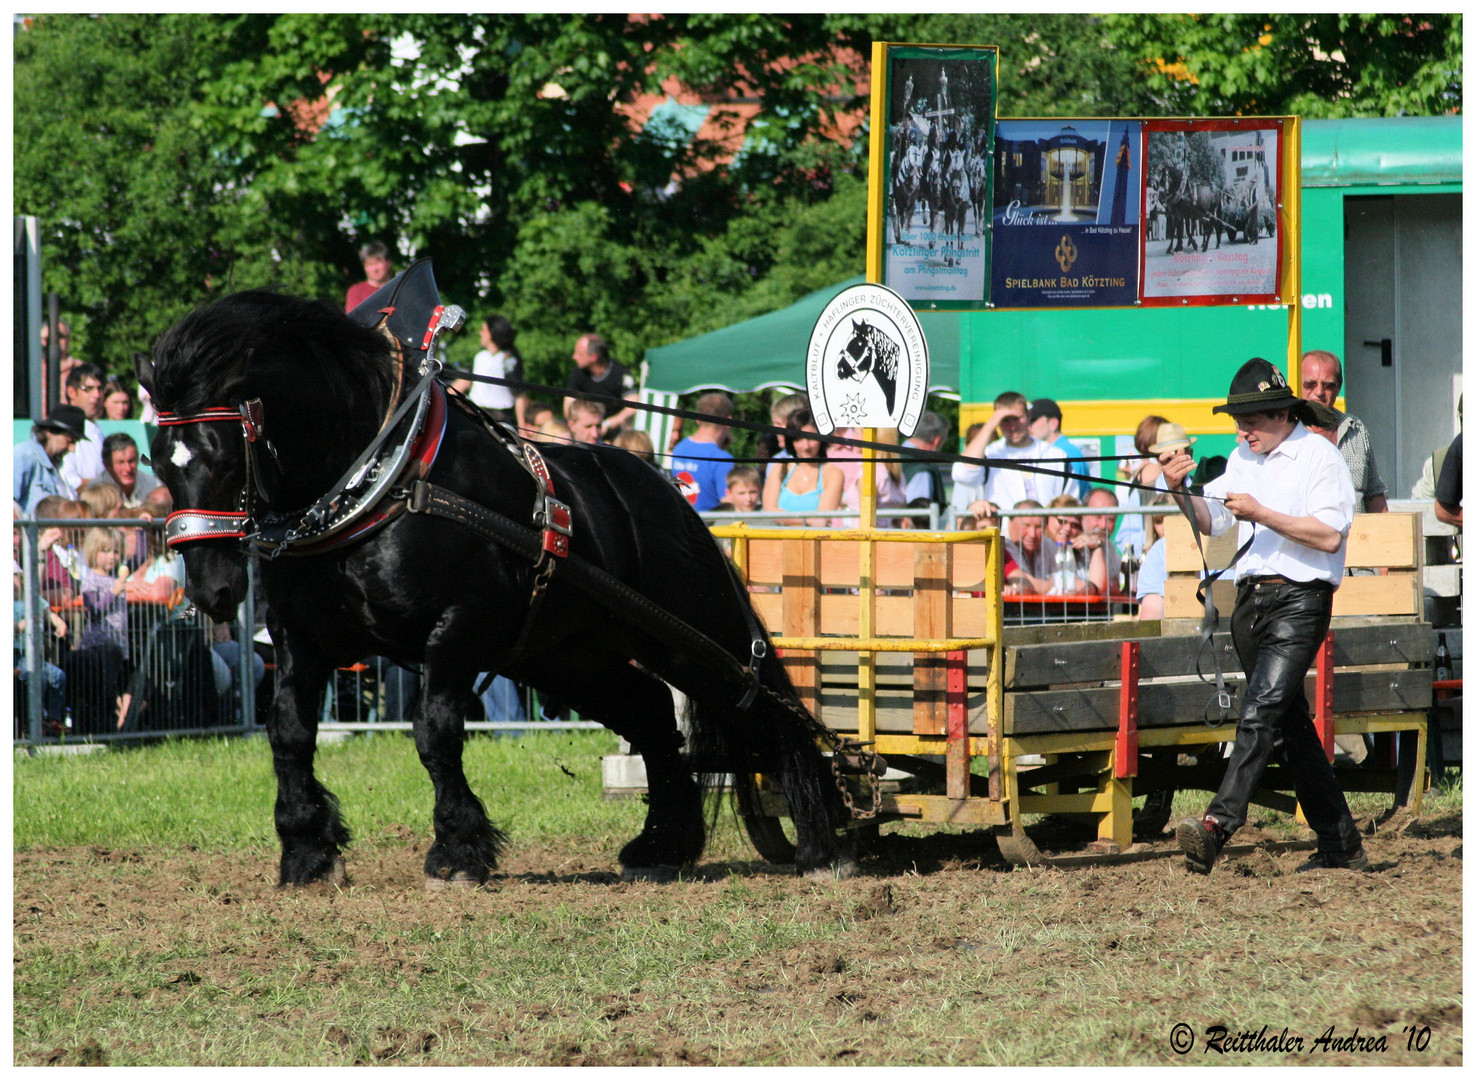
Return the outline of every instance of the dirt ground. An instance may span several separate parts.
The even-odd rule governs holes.
[[[1375,869],[1367,875],[1290,873],[1307,851],[1264,846],[1226,857],[1210,878],[1188,876],[1174,857],[1059,869],[1009,870],[988,837],[965,835],[919,838],[884,835],[857,880],[819,885],[783,874],[765,863],[704,863],[693,880],[663,885],[621,883],[599,852],[517,850],[486,889],[426,893],[413,850],[424,841],[358,846],[351,852],[349,889],[277,890],[270,855],[70,849],[18,853],[14,858],[16,1010],[36,1008],[29,966],[84,950],[103,936],[126,939],[139,955],[167,956],[185,926],[192,940],[219,942],[185,963],[161,960],[154,980],[160,1004],[183,983],[215,986],[228,998],[256,978],[277,978],[292,943],[319,942],[314,958],[296,961],[293,975],[332,988],[359,971],[415,972],[430,939],[360,932],[329,961],[321,944],[356,926],[455,927],[560,912],[565,919],[665,921],[721,905],[740,880],[748,905],[772,918],[825,923],[812,940],[693,965],[682,978],[701,991],[703,1016],[724,1016],[723,1037],[682,1021],[684,1002],[635,989],[573,1007],[587,1034],[552,1039],[538,1035],[539,1006],[447,1003],[443,1014],[353,1037],[353,1017],[333,1015],[331,1003],[307,1007],[330,1047],[321,1063],[589,1064],[986,1062],[1232,1063],[1233,1057],[1175,1056],[1166,1049],[1171,1026],[1182,1020],[1201,1041],[1215,1024],[1318,1038],[1326,1025],[1389,1039],[1386,1053],[1248,1054],[1236,1063],[1461,1063],[1462,836],[1459,815],[1383,826],[1366,841]],[[1216,979],[1269,979],[1281,959],[1259,955],[1261,947],[1284,949],[1300,933],[1314,970],[1306,993],[1323,1002],[1299,1016],[1203,1000]],[[980,1038],[1018,1039],[1018,1047],[933,1056],[916,1010],[998,993],[1009,999],[998,1028],[972,1020]],[[37,1044],[17,1020],[15,1064],[131,1063],[150,1060],[149,1048],[103,1035]],[[85,970],[64,978],[49,1009],[80,1014],[109,995],[108,974],[92,985]],[[835,1022],[833,1032],[785,1045],[784,1025],[809,1009]],[[1043,848],[1071,849],[1081,838],[1044,829],[1036,838]],[[1406,1052],[1407,1028],[1432,1029],[1425,1053]],[[1095,1048],[1052,1041],[1056,1028],[1103,1043]],[[988,981],[956,972],[999,956]],[[1211,972],[1203,943],[1213,940],[1224,965]],[[1297,1000],[1295,986],[1275,988],[1271,1001]],[[1243,845],[1267,839],[1251,826],[1236,838]],[[1007,914],[1020,921],[1022,941],[1010,941]],[[570,1017],[551,1004],[542,1014],[551,1024]],[[1080,1027],[1099,1001],[1106,1018]],[[1168,837],[1144,850],[1171,851]],[[611,1034],[593,1039],[589,1023]]]

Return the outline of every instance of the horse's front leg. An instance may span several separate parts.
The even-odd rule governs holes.
[[[302,884],[322,879],[342,885],[346,878],[341,850],[350,842],[350,833],[342,821],[336,798],[314,777],[313,768],[319,713],[332,665],[311,642],[277,625],[271,625],[272,638],[276,646],[279,682],[267,730],[277,782],[275,824],[282,847],[279,885]]]
[[[466,718],[482,718],[482,708],[473,691],[477,670],[437,655],[433,638],[424,666],[422,695],[415,712],[413,727],[417,752],[433,784],[435,838],[424,862],[427,885],[437,886],[447,882],[477,884],[485,882],[496,865],[506,836],[489,822],[483,804],[471,790],[464,773],[462,762]],[[438,632],[438,637],[455,637]]]

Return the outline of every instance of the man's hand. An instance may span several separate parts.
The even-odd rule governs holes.
[[[1266,523],[1266,508],[1252,496],[1247,493],[1226,493],[1224,500],[1225,507],[1239,520],[1246,520],[1256,523]]]
[[[1168,488],[1172,491],[1182,490],[1185,480],[1194,470],[1195,462],[1192,454],[1186,447],[1161,454],[1158,459]]]

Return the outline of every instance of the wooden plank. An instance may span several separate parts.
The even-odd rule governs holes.
[[[1195,596],[1199,581],[1197,576],[1171,575],[1166,579],[1164,595],[1165,601],[1164,618],[1203,618],[1203,607]],[[1236,590],[1233,584],[1222,579],[1214,584],[1215,603],[1224,619],[1228,619],[1236,598]]]
[[[1011,736],[1063,731],[1096,731],[1116,728],[1118,689],[1106,688],[1006,693],[1004,731]],[[1405,669],[1398,672],[1337,672],[1334,679],[1334,713],[1420,710],[1428,708],[1432,698],[1429,669]],[[1205,716],[1214,694],[1213,685],[1195,682],[1139,684],[1139,728],[1185,725],[1221,718],[1216,709]],[[1316,685],[1310,676],[1303,689],[1312,702]],[[1233,698],[1232,717],[1239,708],[1239,685]]]
[[[1082,682],[1116,681],[1120,678],[1121,642],[1082,642],[1007,648],[1005,684],[1008,689],[1042,688],[1046,686]],[[1200,649],[1199,637],[1140,638],[1139,679],[1145,681],[1158,678],[1193,674]],[[1222,670],[1239,672],[1241,666],[1227,630],[1215,635],[1213,647],[1220,651]],[[1209,674],[1213,671],[1213,661],[1206,650],[1200,666]]]
[[[950,593],[948,586],[952,558],[951,545],[916,545],[914,552],[914,636],[927,640],[940,640],[952,637]],[[943,654],[917,653],[915,657],[914,682],[915,702],[914,733],[920,735],[938,735],[947,732],[947,675],[946,660]]]
[[[1356,514],[1348,538],[1347,565],[1355,567],[1371,567],[1397,569],[1414,569],[1422,564],[1424,547],[1421,515],[1410,513],[1379,513],[1375,514]]]
[[[1423,611],[1420,578],[1416,572],[1392,572],[1387,575],[1345,577],[1334,595],[1333,616],[1386,616],[1419,617]],[[1191,575],[1169,575],[1165,587],[1165,618],[1191,618],[1202,615],[1202,607],[1195,597],[1198,579]],[[1222,580],[1215,584],[1215,600],[1223,616],[1227,618],[1235,603],[1235,586]]]
[[[875,571],[877,587],[889,589],[909,589],[913,588],[915,551],[919,548],[939,545],[900,542],[881,542],[876,545]],[[829,587],[852,588],[859,586],[860,541],[820,541],[819,580]],[[750,540],[749,584],[776,585],[781,581],[783,572],[783,549],[791,543],[808,543],[813,541]],[[947,544],[955,551],[952,578],[953,587],[959,589],[982,589],[986,573],[986,545],[981,542]]]
[[[818,633],[820,597],[816,575],[818,568],[818,542],[804,541],[784,545],[784,554],[781,633],[789,636],[812,637]],[[817,717],[823,719],[820,697],[819,663],[814,651],[787,650],[784,659],[790,677],[801,698]]]
[[[1118,680],[1121,644],[1113,642],[1081,642],[1033,646],[1014,646],[1007,649],[1005,680],[1008,689],[1023,689],[1070,683]],[[1334,635],[1333,662],[1337,668],[1383,664],[1426,664],[1433,658],[1433,633],[1428,623],[1382,621],[1360,625],[1339,625]],[[1194,674],[1196,659],[1207,673],[1213,668],[1207,651],[1201,658],[1198,634],[1188,637],[1141,637],[1140,676],[1142,680]],[[1228,673],[1241,670],[1227,629],[1215,635],[1215,646],[1220,652],[1222,669]],[[1228,626],[1228,618],[1222,616],[1222,626]]]
[[[1356,514],[1349,533],[1346,560],[1348,567],[1368,567],[1410,569],[1420,566],[1423,552],[1423,537],[1420,515],[1409,513],[1387,513],[1383,514]],[[1180,514],[1165,518],[1166,565],[1169,572],[1199,572],[1203,566],[1187,519]],[[1236,550],[1238,529],[1231,529],[1217,537],[1205,537],[1205,560],[1212,571],[1226,566]]]

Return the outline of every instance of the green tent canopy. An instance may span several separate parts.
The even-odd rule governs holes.
[[[659,393],[680,394],[716,387],[732,393],[747,392],[774,387],[803,387],[805,382],[805,358],[812,330],[823,308],[841,291],[867,280],[861,275],[809,294],[788,307],[696,337],[646,351],[646,390]],[[959,317],[958,313],[919,313],[928,344],[931,390],[956,392],[959,386]]]

